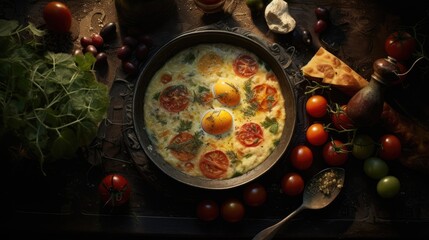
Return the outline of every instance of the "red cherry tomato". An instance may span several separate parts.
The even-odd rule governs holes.
[[[345,103],[344,105],[338,106],[337,104],[337,108],[331,114],[331,120],[335,128],[339,130],[345,130],[354,128],[354,125],[351,119],[347,116],[346,112],[347,106]]]
[[[388,55],[389,56],[394,58],[398,61],[406,61],[410,59],[416,48],[416,44],[417,44],[415,39],[412,35],[407,32],[403,31],[398,31],[390,34],[387,38],[385,42],[385,50]]]
[[[291,164],[297,169],[301,170],[305,170],[310,168],[313,162],[313,155],[312,150],[308,147],[304,145],[298,145],[292,149],[290,157]]]
[[[246,185],[243,191],[243,198],[245,203],[249,206],[256,207],[261,205],[266,202],[267,197],[267,193],[265,188],[262,184],[258,183],[251,183],[247,185]]]
[[[306,132],[306,138],[309,143],[315,146],[320,146],[324,144],[328,139],[329,135],[327,131],[325,130],[324,126],[320,123],[312,123],[314,124],[310,125]]]
[[[282,190],[286,195],[291,196],[296,196],[302,193],[304,189],[304,181],[301,175],[297,173],[293,172],[290,172],[283,176],[281,183]]]
[[[47,28],[48,29],[53,31],[56,32],[64,33],[69,31],[72,23],[72,17],[70,9],[63,3],[55,1],[52,1],[45,5],[45,6],[43,10],[43,17],[45,21]]]
[[[385,160],[392,160],[397,159],[400,157],[402,150],[402,146],[400,141],[398,137],[392,134],[386,134],[382,136],[381,137],[379,142],[380,144],[380,149],[378,153],[379,157]]]
[[[101,198],[105,205],[112,206],[119,206],[123,205],[128,202],[131,194],[131,189],[128,183],[128,180],[123,176],[119,174],[109,174],[103,178],[98,187],[98,192]]]
[[[241,221],[243,218],[245,213],[245,209],[243,203],[239,200],[235,198],[231,198],[226,200],[222,203],[221,210],[221,215],[224,220],[228,222],[233,223]]]
[[[306,110],[309,115],[316,118],[320,118],[326,115],[328,103],[325,97],[321,95],[313,95],[307,100],[306,105]]]
[[[348,151],[347,146],[343,144],[344,143],[338,140],[334,140],[325,144],[323,148],[322,155],[324,160],[328,165],[333,166],[340,166],[344,164],[347,161],[348,157]]]
[[[219,207],[217,203],[213,200],[207,199],[203,199],[205,200],[200,201],[197,206],[196,213],[198,218],[204,221],[212,221],[216,219],[219,215]]]

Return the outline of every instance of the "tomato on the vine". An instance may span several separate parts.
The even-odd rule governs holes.
[[[245,209],[243,203],[239,200],[236,198],[229,198],[222,203],[221,208],[221,215],[224,220],[228,222],[233,223],[241,221],[243,218],[245,213]]]
[[[335,128],[339,130],[346,130],[351,129],[355,127],[351,119],[346,115],[347,104],[344,104],[340,106],[338,105],[336,105],[335,109],[332,111],[331,116],[331,120]]]
[[[299,145],[295,147],[294,147],[291,152],[290,157],[291,164],[297,169],[301,170],[305,170],[310,168],[313,162],[313,153],[311,149],[307,146],[303,145]]]
[[[296,196],[302,193],[304,189],[304,181],[301,175],[297,173],[293,172],[290,172],[283,176],[281,180],[281,184],[282,190],[286,195],[291,196]]]
[[[64,33],[69,31],[71,27],[72,21],[72,17],[71,12],[67,5],[63,3],[55,1],[50,1],[52,2],[47,3],[44,8],[43,11],[43,17],[45,21],[46,25],[48,29],[53,31],[56,32]]]
[[[320,146],[324,144],[328,139],[329,135],[327,131],[325,129],[324,125],[320,123],[313,123],[313,124],[309,126],[309,127],[306,131],[306,138],[309,143],[315,146]]]
[[[409,60],[416,49],[416,45],[417,43],[415,39],[410,33],[403,31],[397,31],[392,33],[391,33],[387,38],[385,42],[385,50],[388,55],[389,56],[394,58],[398,61],[405,61]]]
[[[267,197],[267,193],[265,188],[262,184],[258,183],[254,182],[256,183],[251,183],[245,186],[244,190],[243,191],[243,198],[245,203],[249,206],[256,207],[261,205],[266,202]]]
[[[402,151],[402,147],[401,142],[398,137],[392,134],[386,134],[382,136],[381,136],[379,141],[380,145],[380,148],[378,154],[379,157],[385,160],[391,160],[398,159],[401,155]]]
[[[328,102],[324,96],[320,95],[314,95],[309,98],[308,99],[306,103],[306,110],[309,115],[316,118],[320,118],[326,115],[327,111]]]
[[[119,174],[109,174],[103,178],[98,187],[98,192],[101,198],[104,203],[104,205],[108,205],[113,207],[116,206],[120,206],[128,202],[131,194],[131,189],[129,185],[128,180],[123,176]]]
[[[331,166],[340,166],[344,164],[347,161],[348,157],[348,151],[347,147],[342,141],[338,140],[332,140],[324,145],[322,153],[323,158],[326,163]]]
[[[219,215],[219,207],[216,201],[209,199],[204,199],[199,202],[197,206],[196,213],[198,218],[204,221],[212,221],[216,219]]]

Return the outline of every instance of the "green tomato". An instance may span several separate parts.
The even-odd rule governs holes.
[[[377,157],[370,157],[364,161],[363,169],[366,175],[373,179],[380,179],[386,176],[387,176],[388,172],[389,172],[389,168],[385,161]]]
[[[352,155],[356,158],[362,160],[366,159],[373,155],[375,150],[375,143],[371,137],[369,135],[365,134],[358,134],[354,137],[353,141],[352,150]]]
[[[377,184],[377,194],[383,198],[391,198],[395,196],[399,193],[400,189],[400,181],[394,176],[386,176],[379,180],[379,182]]]

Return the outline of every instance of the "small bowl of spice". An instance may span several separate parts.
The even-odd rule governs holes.
[[[204,12],[207,13],[214,13],[218,12],[223,11],[223,7],[225,3],[225,0],[194,0],[196,6]]]

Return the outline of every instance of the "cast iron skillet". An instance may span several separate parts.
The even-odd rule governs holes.
[[[158,50],[147,63],[138,78],[135,86],[132,110],[134,127],[139,142],[147,155],[156,166],[169,176],[176,180],[188,185],[205,189],[227,189],[242,185],[253,180],[268,171],[281,157],[286,150],[291,140],[294,131],[296,119],[296,103],[293,89],[281,63],[263,44],[242,34],[224,30],[210,30],[204,30],[184,33],[174,38]],[[242,175],[230,179],[220,180],[215,180],[191,176],[175,169],[167,162],[163,158],[156,150],[152,144],[147,134],[144,121],[144,100],[147,87],[152,77],[169,59],[182,50],[203,43],[223,43],[244,48],[252,52],[269,65],[277,77],[285,100],[286,120],[281,139],[277,147],[267,159],[255,168]]]

